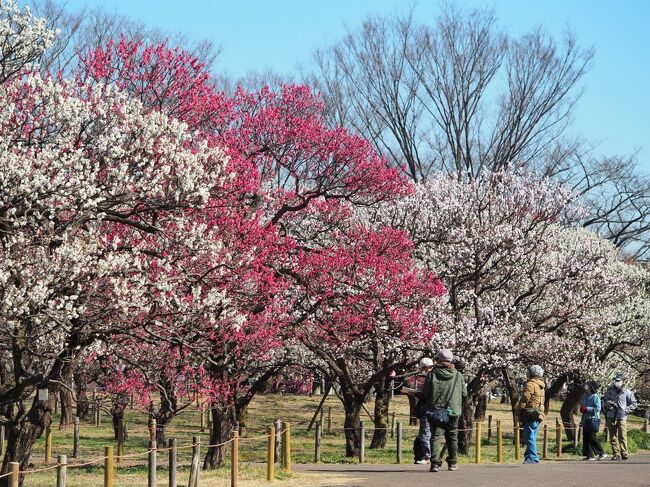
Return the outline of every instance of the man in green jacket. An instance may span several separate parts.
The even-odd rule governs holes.
[[[466,385],[462,374],[456,370],[453,364],[454,357],[451,351],[447,349],[440,349],[436,355],[436,364],[428,375],[423,388],[422,395],[427,400],[428,408],[428,415],[432,436],[431,463],[430,472],[438,472],[442,464],[441,454],[441,439],[444,434],[448,450],[448,455],[446,459],[450,471],[457,471],[458,431],[459,416],[462,410],[462,401],[467,395]],[[447,422],[444,413],[447,409],[448,417]]]

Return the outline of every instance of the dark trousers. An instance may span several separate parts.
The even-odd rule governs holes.
[[[583,455],[586,457],[593,457],[605,453],[599,441],[597,432],[583,430]]]
[[[446,460],[449,465],[453,465],[457,463],[458,440],[458,432],[459,416],[450,416],[448,425],[438,425],[430,421],[430,425],[432,437],[431,460],[431,464],[437,464],[439,467],[442,463],[441,453],[442,447],[442,441],[443,434],[445,439],[447,447],[447,456]]]

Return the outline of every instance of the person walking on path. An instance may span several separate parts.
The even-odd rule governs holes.
[[[584,460],[596,460],[596,455],[599,461],[604,459],[608,456],[604,451],[598,439],[598,434],[600,427],[600,421],[601,401],[598,393],[600,386],[596,381],[590,381],[584,386],[587,392],[586,396],[582,399],[580,409],[582,413],[581,424],[583,432],[583,450]]]
[[[537,432],[539,425],[544,418],[543,408],[545,384],[543,379],[544,371],[540,365],[531,365],[528,370],[529,378],[525,386],[521,397],[517,405],[517,409],[523,429],[523,437],[526,447],[523,464],[537,464],[540,460],[537,451]]]
[[[420,360],[419,364],[419,374],[415,377],[411,383],[411,389],[406,392],[407,395],[415,397],[418,401],[415,407],[415,415],[418,419],[419,423],[419,431],[414,443],[414,464],[426,464],[430,463],[431,453],[431,431],[429,422],[426,416],[426,408],[427,402],[422,392],[423,386],[426,378],[433,368],[434,363],[431,358],[425,357]]]
[[[466,385],[462,374],[456,370],[453,362],[454,358],[452,352],[447,349],[440,349],[436,355],[436,363],[426,379],[422,393],[427,402],[427,417],[432,435],[430,472],[438,472],[442,464],[441,453],[441,440],[443,433],[445,438],[448,452],[446,460],[450,471],[457,471],[458,433],[459,416],[462,410],[462,401],[467,395]]]
[[[613,382],[606,392],[603,399],[606,418],[613,455],[612,460],[628,460],[627,437],[627,415],[636,409],[637,402],[633,392],[625,387],[625,374],[619,373],[615,377]]]

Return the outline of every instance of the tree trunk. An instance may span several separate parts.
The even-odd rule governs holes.
[[[474,421],[484,421],[486,418],[487,409],[488,405],[488,397],[489,391],[487,394],[483,394],[479,395],[476,406],[474,414]]]
[[[385,380],[377,385],[374,409],[374,422],[375,426],[370,447],[372,449],[381,448],[385,448],[386,444],[390,399],[390,392],[391,382],[389,378],[386,378]]]
[[[516,383],[514,378],[508,369],[504,369],[503,372],[504,383],[510,400],[511,410],[513,420],[513,424],[518,422],[519,418],[517,416],[516,411],[516,407],[519,400],[520,394],[520,390]]]
[[[21,471],[27,469],[33,447],[37,439],[41,437],[47,425],[51,423],[51,414],[54,402],[54,392],[50,390],[48,401],[39,401],[37,397],[34,398],[31,408],[27,414],[17,415],[9,425],[7,429],[7,440],[6,451],[3,460],[1,472],[3,474],[9,472],[9,462],[19,462]],[[22,485],[23,479],[21,475],[20,485]],[[7,480],[6,477],[1,480]]]
[[[60,418],[59,429],[72,425],[74,413],[73,412],[73,396],[71,391],[64,387],[62,387],[59,392],[60,402],[60,408],[61,414]],[[69,386],[72,384],[68,384]]]
[[[210,445],[216,445],[223,444],[220,446],[213,446],[208,448],[204,461],[203,469],[211,469],[218,468],[223,464],[227,457],[227,445],[222,443],[228,442],[231,438],[235,423],[236,413],[231,409],[223,410],[219,408],[212,408],[212,428],[210,432]]]
[[[459,452],[463,454],[469,454],[472,443],[472,429],[479,399],[483,395],[483,374],[480,370],[477,374],[467,386],[467,396],[462,405],[462,409],[459,424],[458,443]]]
[[[360,436],[359,432],[360,424],[360,417],[364,402],[364,396],[349,390],[344,386],[345,382],[341,381],[341,397],[345,414],[344,421],[344,429],[346,444],[346,457],[353,457],[358,456],[360,447]]]
[[[247,423],[249,415],[248,412],[248,407],[249,403],[247,403],[241,407],[237,408],[237,414],[236,412],[237,421],[239,424],[239,432],[241,436],[245,436],[247,431]]]
[[[77,401],[76,407],[77,411],[77,416],[82,420],[88,419],[89,411],[89,401],[90,399],[88,395],[87,382],[86,378],[84,374],[80,372],[75,372],[74,377],[74,382]]]
[[[156,433],[156,441],[158,446],[165,445],[165,432],[166,428],[177,414],[178,402],[173,385],[170,381],[163,378],[158,382],[161,387],[159,396],[160,398],[160,406],[154,415],[157,424]]]
[[[545,391],[545,396],[544,413],[548,414],[550,407],[550,401],[560,392],[562,388],[569,378],[569,374],[565,373],[557,377]]]
[[[574,420],[574,413],[582,398],[585,394],[585,391],[577,376],[574,381],[570,386],[566,397],[561,407],[560,413],[568,442],[569,441],[573,441],[576,433],[576,424]]]

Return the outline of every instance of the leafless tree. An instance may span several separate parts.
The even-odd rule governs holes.
[[[79,55],[106,44],[111,40],[118,41],[123,37],[133,40],[140,40],[146,43],[160,43],[165,42],[173,46],[178,46],[191,53],[203,62],[211,70],[222,49],[208,40],[194,41],[185,33],[172,33],[149,27],[145,23],[100,9],[84,9],[77,11],[70,10],[65,3],[54,0],[32,0],[31,4],[35,14],[46,19],[51,26],[61,30],[53,45],[44,55],[40,61],[41,67],[44,71],[69,73],[74,67]]]
[[[639,260],[650,256],[650,180],[639,173],[636,155],[623,157],[596,157],[594,148],[569,133],[574,108],[582,93],[581,82],[591,63],[594,50],[581,48],[569,32],[559,43],[539,28],[517,38],[501,31],[493,11],[488,9],[466,12],[447,5],[433,25],[419,25],[412,14],[400,17],[373,17],[333,46],[314,53],[314,71],[302,75],[320,91],[327,106],[328,121],[334,125],[343,125],[363,135],[393,164],[402,167],[410,178],[418,182],[436,171],[454,172],[461,178],[477,178],[482,172],[514,168],[539,172],[570,184],[582,196],[590,211],[584,223]]]
[[[539,28],[516,39],[500,31],[492,10],[478,10],[467,13],[447,6],[433,26],[417,25],[412,14],[399,18],[373,18],[366,21],[360,30],[349,32],[345,39],[329,49],[315,52],[315,71],[306,77],[319,88],[329,108],[330,122],[345,125],[367,137],[392,163],[405,165],[406,173],[416,181],[437,170],[455,171],[462,177],[476,177],[483,171],[515,166],[532,167],[547,162],[550,156],[566,156],[572,146],[562,139],[574,106],[581,93],[579,83],[589,67],[593,54],[592,49],[581,49],[569,33],[560,45]]]

